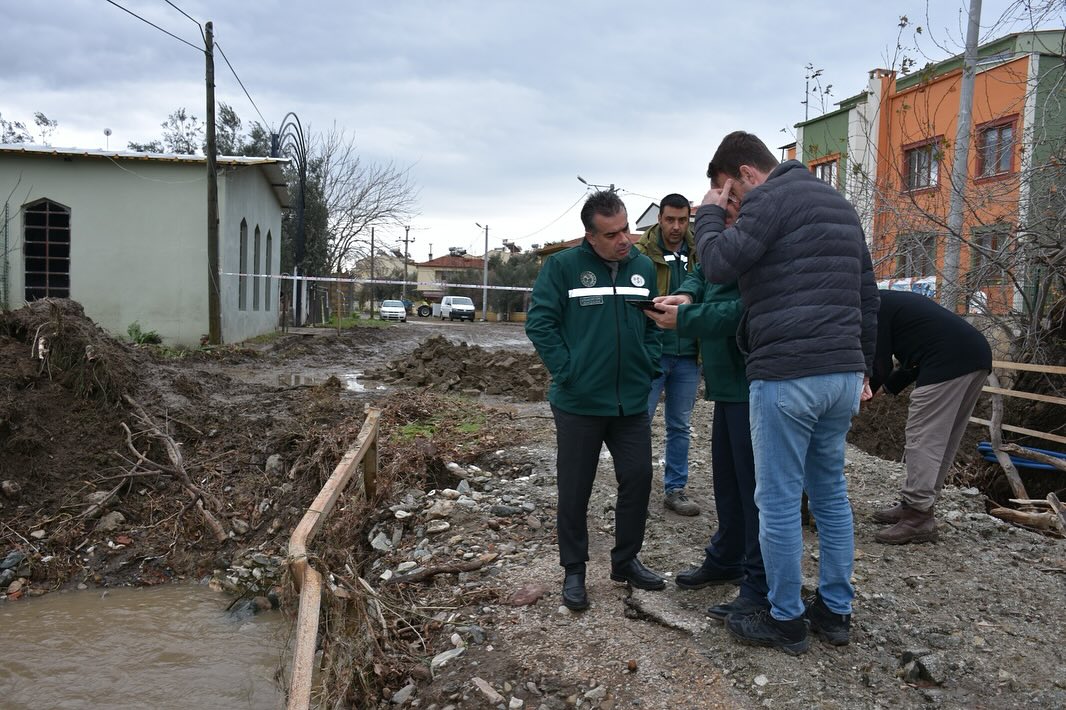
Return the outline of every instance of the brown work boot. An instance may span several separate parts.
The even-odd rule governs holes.
[[[879,509],[873,513],[872,518],[874,522],[882,524],[894,524],[899,522],[902,517],[903,503],[898,502],[887,508]]]
[[[900,544],[934,542],[939,538],[932,509],[922,512],[902,504],[900,520],[894,525],[875,534],[875,541],[885,544]]]

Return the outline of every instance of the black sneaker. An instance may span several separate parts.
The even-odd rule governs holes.
[[[769,609],[769,603],[765,598],[759,599],[739,595],[732,601],[712,606],[708,608],[707,613],[710,617],[723,622],[731,613],[747,613],[762,609]]]
[[[820,593],[816,591],[815,596],[807,601],[804,616],[809,623],[811,632],[821,636],[828,643],[839,646],[846,645],[850,642],[850,626],[851,614],[835,614],[825,605],[824,600],[820,597]]]
[[[761,609],[746,613],[732,613],[725,618],[725,626],[732,636],[746,644],[777,648],[791,655],[800,655],[809,649],[809,640],[807,622],[802,616],[786,621],[782,621],[772,618],[769,609]]]

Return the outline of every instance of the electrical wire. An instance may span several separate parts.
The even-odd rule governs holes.
[[[180,180],[172,181],[149,177],[136,172],[125,167],[110,156],[104,156],[109,160],[117,167],[121,170],[139,179],[152,182],[175,185],[182,184],[188,184],[205,181],[207,175],[202,175],[196,178],[188,180]]]
[[[551,227],[565,216],[575,207],[586,198],[586,194],[582,193],[575,202],[571,205],[560,215],[544,226],[530,233],[510,241],[516,242],[533,237]]]
[[[197,25],[206,46],[206,37],[201,23],[187,13],[170,0],[165,0],[166,3]]]
[[[202,53],[206,50],[196,46],[184,39],[164,29],[126,8],[119,4],[113,0],[107,0],[105,1],[129,14],[147,24],[169,36],[191,47],[195,50]]]
[[[262,120],[264,127],[269,124],[250,95],[239,76],[237,74],[218,42],[216,40],[215,44],[230,70],[238,82],[243,91],[255,110]]]

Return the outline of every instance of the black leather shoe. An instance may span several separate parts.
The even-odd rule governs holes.
[[[713,618],[722,621],[731,613],[747,613],[762,609],[769,609],[769,602],[765,599],[756,599],[738,595],[738,597],[732,601],[712,606],[707,610],[707,614]]]
[[[563,604],[569,609],[576,611],[581,611],[587,609],[589,604],[585,586],[585,574],[581,573],[567,574],[564,579],[562,594]]]
[[[617,566],[612,566],[610,577],[613,581],[627,583],[636,588],[647,590],[660,590],[665,588],[665,579],[647,568],[635,557],[630,560]]]
[[[739,572],[725,572],[701,566],[678,573],[675,579],[677,586],[683,589],[700,589],[712,585],[739,584],[743,579],[743,574]]]

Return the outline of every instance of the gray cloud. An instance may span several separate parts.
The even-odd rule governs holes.
[[[779,130],[802,119],[804,64],[813,62],[835,88],[826,105],[864,89],[868,69],[884,65],[896,52],[899,14],[926,26],[926,1],[784,4],[762,0],[739,4],[669,0],[661,2],[396,1],[385,3],[320,0],[301,3],[177,1],[193,17],[213,20],[217,39],[270,124],[292,109],[316,130],[336,124],[352,132],[366,157],[411,166],[422,195],[417,255],[433,239],[436,253],[450,243],[480,247],[474,221],[490,222],[493,238],[522,236],[547,225],[583,194],[576,177],[624,186],[631,214],[644,210],[649,197],[679,190],[696,201],[703,196],[705,165],[722,134],[740,127],[756,132],[773,148],[791,139]],[[103,127],[112,128],[111,147],[159,135],[159,124],[178,105],[203,116],[203,60],[200,54],[99,0],[45,2],[5,2],[0,59],[0,113],[27,121],[39,109],[61,123],[52,143],[104,147]],[[959,0],[928,9],[935,15],[911,55],[941,57],[959,48]],[[200,34],[191,22],[159,0],[117,1],[196,45]],[[218,98],[234,106],[246,121],[260,119],[219,56],[216,65]],[[557,224],[524,243],[576,235],[576,209]],[[985,0],[984,15],[989,26],[1012,4],[1009,0]],[[995,36],[1025,28],[1002,23],[986,31]],[[906,31],[903,44],[913,45],[914,35]]]

